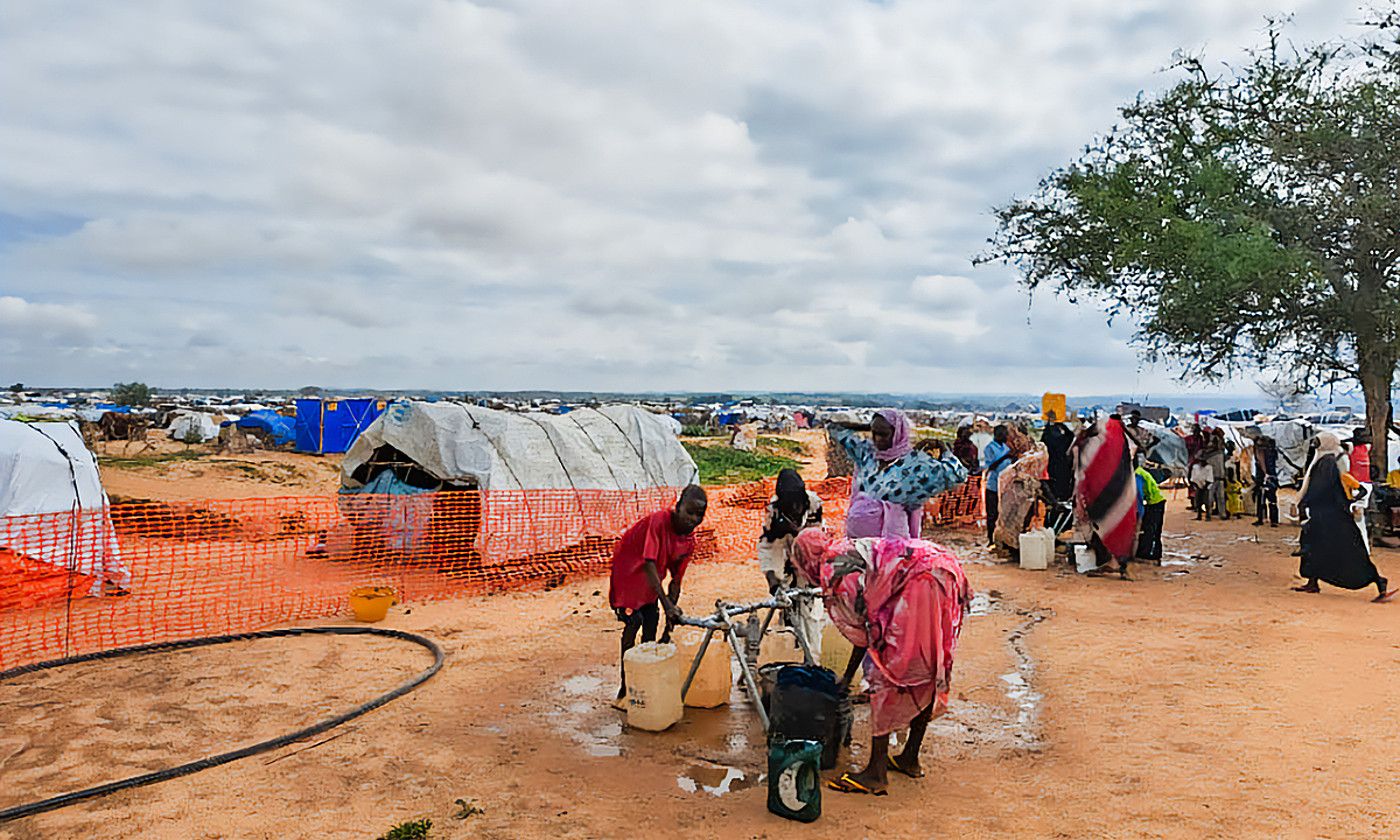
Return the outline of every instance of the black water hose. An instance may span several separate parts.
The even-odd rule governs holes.
[[[425,637],[403,631],[356,626],[332,626],[283,629],[205,637],[124,647],[21,666],[0,672],[0,682],[19,676],[63,666],[145,653],[171,651],[251,640],[309,635],[374,635],[412,642],[432,652],[434,660],[431,666],[384,694],[349,711],[288,734],[230,751],[172,767],[1,810],[0,823],[35,815],[120,791],[174,779],[282,747],[329,730],[364,714],[410,692],[436,674],[444,664],[444,653],[436,643]]]

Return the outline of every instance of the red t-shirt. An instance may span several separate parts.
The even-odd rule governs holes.
[[[646,560],[655,562],[659,578],[664,582],[668,573],[675,582],[681,580],[690,559],[694,543],[694,536],[677,534],[671,524],[672,510],[666,509],[649,515],[628,529],[615,546],[611,566],[609,601],[612,607],[633,610],[658,601],[658,596],[648,582],[644,567]]]

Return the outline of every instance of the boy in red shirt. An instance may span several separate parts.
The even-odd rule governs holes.
[[[621,645],[622,656],[636,644],[639,629],[644,642],[655,641],[659,617],[658,599],[667,616],[667,625],[663,640],[668,639],[671,623],[682,614],[677,604],[681,591],[681,582],[693,549],[693,532],[703,521],[707,506],[706,492],[697,484],[685,488],[673,509],[658,511],[645,517],[627,530],[615,546],[611,564],[609,600],[619,620],[624,623]],[[619,702],[626,696],[625,669],[617,696]],[[663,590],[662,580],[669,572],[670,578],[669,590]]]

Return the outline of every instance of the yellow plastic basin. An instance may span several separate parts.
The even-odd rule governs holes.
[[[395,591],[389,587],[367,587],[358,587],[351,591],[349,598],[350,605],[356,619],[363,622],[377,622],[384,619],[390,606],[397,603]]]

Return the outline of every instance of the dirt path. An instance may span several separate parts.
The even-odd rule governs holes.
[[[374,837],[399,821],[431,816],[436,837],[779,837],[798,831],[809,837],[1393,837],[1393,807],[1400,793],[1400,749],[1388,742],[1400,680],[1399,605],[1371,605],[1363,593],[1291,594],[1293,529],[1187,522],[1175,500],[1166,527],[1170,566],[1141,570],[1135,582],[1080,578],[1066,571],[1030,572],[992,563],[982,551],[952,538],[981,597],[964,631],[951,709],[928,746],[930,776],[918,783],[896,777],[886,799],[826,795],[820,822],[803,829],[766,813],[761,735],[738,691],[729,709],[695,712],[667,734],[629,732],[606,704],[615,678],[617,627],[603,601],[604,581],[581,581],[553,591],[459,600],[396,611],[385,625],[420,631],[442,642],[450,657],[445,671],[421,690],[348,726],[343,736],[307,751],[277,753],[0,827],[0,838],[191,838]],[[303,639],[96,665],[18,680],[0,687],[0,807],[270,736],[382,690],[426,663],[418,650],[380,641]],[[684,600],[694,610],[718,596],[756,595],[761,589],[755,569],[735,561],[694,567]],[[486,813],[454,821],[457,798],[473,799]],[[1381,571],[1400,576],[1400,552],[1380,552]]]

